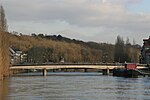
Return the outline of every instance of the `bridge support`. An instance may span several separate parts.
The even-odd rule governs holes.
[[[47,74],[47,70],[45,69],[43,69],[43,76],[46,76]]]
[[[52,69],[52,72],[55,72],[55,69]]]
[[[88,72],[88,69],[86,68],[85,67],[84,72]]]
[[[109,75],[109,68],[105,69],[103,69],[102,72],[103,75]]]

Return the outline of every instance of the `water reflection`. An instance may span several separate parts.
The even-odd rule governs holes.
[[[138,87],[136,86],[140,86],[138,84],[138,80],[137,79],[129,78],[116,78],[115,83],[116,81],[115,85],[116,89],[115,87],[116,91],[115,89],[116,92],[115,93],[117,96],[117,100],[138,100],[137,96],[135,95],[137,95],[137,91]]]
[[[116,90],[117,100],[150,100],[150,80],[147,78],[125,78],[119,79],[121,78],[116,78]]]
[[[7,100],[7,97],[6,99],[8,92],[8,80],[6,79],[2,81],[0,81],[0,100]]]

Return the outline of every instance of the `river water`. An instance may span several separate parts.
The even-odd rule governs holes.
[[[143,78],[127,78],[108,76],[104,76],[98,73],[49,73],[49,75],[45,77],[39,76],[26,76],[25,74],[21,76],[15,76],[5,80],[5,81],[0,83],[0,93],[1,91],[0,97],[1,95],[0,100],[150,100],[150,78],[147,77]]]

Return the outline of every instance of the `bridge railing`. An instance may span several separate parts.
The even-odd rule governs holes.
[[[37,66],[50,65],[98,65],[111,66],[124,66],[124,63],[45,63],[39,64],[33,63],[35,64],[29,63],[27,64],[14,64],[11,66]]]

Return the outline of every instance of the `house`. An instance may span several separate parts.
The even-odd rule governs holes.
[[[10,52],[10,63],[13,64],[19,64],[25,62],[27,58],[27,54],[23,53],[24,52],[17,50],[12,49],[14,48],[9,48]]]
[[[144,41],[143,46],[141,50],[141,63],[146,64],[150,64],[150,35],[148,39],[143,39],[143,43]]]

